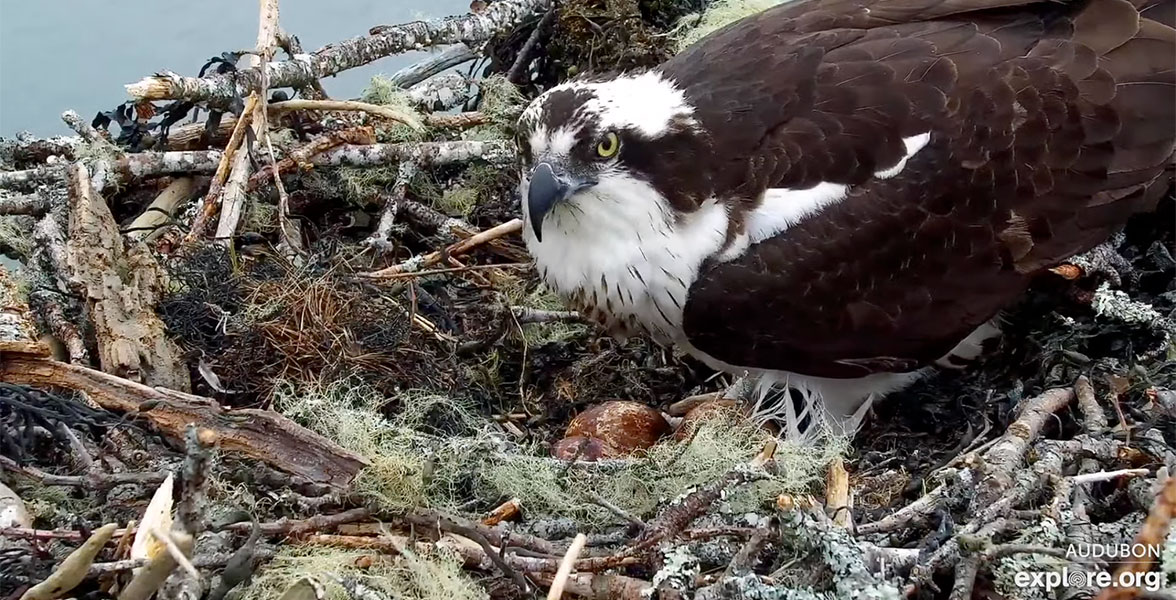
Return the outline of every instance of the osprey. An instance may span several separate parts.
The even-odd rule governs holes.
[[[1176,0],[795,0],[727,25],[650,71],[576,80],[551,88],[528,107],[518,121],[524,239],[544,281],[573,306],[619,337],[642,333],[681,348],[716,369],[781,382],[823,403],[828,415],[844,419],[872,398],[901,388],[936,366],[959,366],[979,356],[981,345],[999,333],[994,321],[1043,271],[1106,240],[1134,213],[1150,209],[1172,184],[1176,130]]]

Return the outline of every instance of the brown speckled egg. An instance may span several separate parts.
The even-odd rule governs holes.
[[[740,408],[737,400],[727,399],[720,399],[706,402],[697,406],[689,411],[683,418],[674,434],[676,440],[683,441],[690,438],[694,430],[701,421],[724,413],[730,415],[738,414]]]
[[[575,460],[580,461],[597,461],[604,458],[614,458],[620,455],[619,451],[609,446],[600,439],[582,436],[571,436],[560,440],[551,447],[551,455],[555,458],[567,461]]]
[[[565,438],[575,436],[584,436],[598,439],[624,456],[631,454],[636,451],[650,448],[672,429],[668,422],[656,409],[640,403],[627,401],[609,401],[591,408],[576,416],[569,425],[565,433]]]

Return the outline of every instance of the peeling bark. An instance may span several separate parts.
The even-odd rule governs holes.
[[[548,8],[549,0],[501,0],[490,4],[484,11],[432,22],[421,21],[399,25],[374,28],[370,34],[329,45],[309,55],[298,55],[292,60],[268,63],[265,67],[269,88],[303,87],[317,80],[395,54],[428,46],[459,43],[475,46],[516,25],[529,16]],[[185,77],[168,71],[126,86],[128,94],[135,99],[158,100],[179,98],[205,102],[212,106],[227,107],[234,98],[246,96],[262,87],[263,75],[260,68],[255,67],[227,74],[220,74],[201,78]]]
[[[166,287],[166,279],[163,271],[142,245],[124,246],[117,224],[104,200],[91,189],[88,169],[81,164],[71,168],[70,189],[69,237],[66,243],[66,257],[70,282],[83,290],[87,313],[94,327],[102,370],[151,385],[186,391],[190,388],[188,371],[181,358],[181,350],[166,336],[164,325],[153,309]]]

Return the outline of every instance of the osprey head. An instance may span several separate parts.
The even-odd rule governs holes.
[[[543,241],[545,223],[550,236],[555,228],[566,233],[595,234],[582,229],[613,229],[628,223],[642,227],[646,218],[667,218],[671,209],[692,210],[710,193],[703,166],[697,163],[707,149],[706,138],[684,93],[656,71],[643,73],[593,81],[572,81],[551,89],[532,102],[519,119],[517,141],[522,159],[521,188],[522,213],[537,243]]]

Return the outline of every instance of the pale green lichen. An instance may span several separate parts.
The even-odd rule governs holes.
[[[287,415],[364,456],[373,464],[362,472],[355,486],[357,493],[381,507],[394,510],[416,505],[456,510],[472,501],[490,505],[504,497],[519,497],[530,512],[552,516],[572,516],[588,526],[615,523],[618,517],[589,501],[585,494],[589,489],[635,515],[647,517],[681,492],[719,480],[724,474],[756,455],[771,436],[751,423],[720,418],[705,421],[688,444],[669,439],[651,448],[644,457],[628,460],[607,469],[589,468],[569,469],[567,463],[547,457],[538,445],[511,443],[494,424],[474,415],[467,407],[446,397],[410,391],[390,400],[355,382],[340,381],[316,386],[278,386],[275,405]],[[826,463],[844,450],[844,444],[802,445],[783,441],[778,444],[774,474],[725,494],[724,506],[736,513],[754,511],[782,493],[801,493],[820,481]],[[449,431],[439,435],[429,429],[432,422],[447,422]],[[388,401],[400,408],[395,414],[386,417]]]
[[[815,553],[828,568],[830,582],[823,582],[819,588],[827,591],[818,592],[812,588],[793,582],[791,593],[780,596],[762,595],[758,597],[766,598],[818,598],[831,600],[848,598],[875,600],[896,600],[903,597],[896,583],[872,572],[867,565],[863,548],[846,530],[833,524],[829,519],[799,510],[793,510],[781,514],[782,543],[798,554]],[[810,581],[811,565],[805,565],[803,579]]]
[[[419,117],[419,115],[413,106],[407,92],[398,86],[388,77],[384,75],[376,75],[371,80],[360,96],[361,101],[384,106],[391,106]],[[426,138],[430,132],[415,129],[400,123],[389,123],[385,121],[379,121],[380,126],[377,130],[377,136],[380,142],[390,143],[420,141]]]
[[[281,597],[284,592],[300,582],[311,580],[324,592],[323,598],[334,600],[349,600],[348,588],[361,586],[389,598],[419,600],[480,600],[488,597],[487,593],[463,571],[460,558],[442,549],[426,556],[406,548],[395,557],[374,555],[369,551],[293,545],[284,545],[270,562],[254,575],[250,584],[241,591],[241,600],[266,600]],[[369,561],[365,568],[359,565]]]
[[[32,231],[34,221],[31,217],[19,215],[2,215],[0,219],[0,253],[8,253],[14,258],[25,260],[30,256],[34,246]]]
[[[662,549],[663,561],[663,567],[655,573],[652,579],[652,585],[656,588],[666,586],[681,591],[693,589],[695,580],[701,573],[700,562],[687,545],[677,545]]]
[[[1109,282],[1103,282],[1096,290],[1092,304],[1096,315],[1118,320],[1127,323],[1154,324],[1163,318],[1161,314],[1148,304],[1131,299],[1128,294],[1120,290],[1111,289]]]
[[[1017,573],[1058,572],[1069,563],[1047,555],[1024,553],[1002,557],[996,560],[991,571],[997,590],[1007,597],[1016,598],[1023,600],[1045,600],[1050,597],[1044,587],[1026,587],[1017,583]],[[1065,543],[1066,536],[1053,519],[1046,517],[1036,524],[1023,530],[1012,543],[1048,547],[1057,547]],[[1062,518],[1070,519],[1070,513],[1066,511]]]

